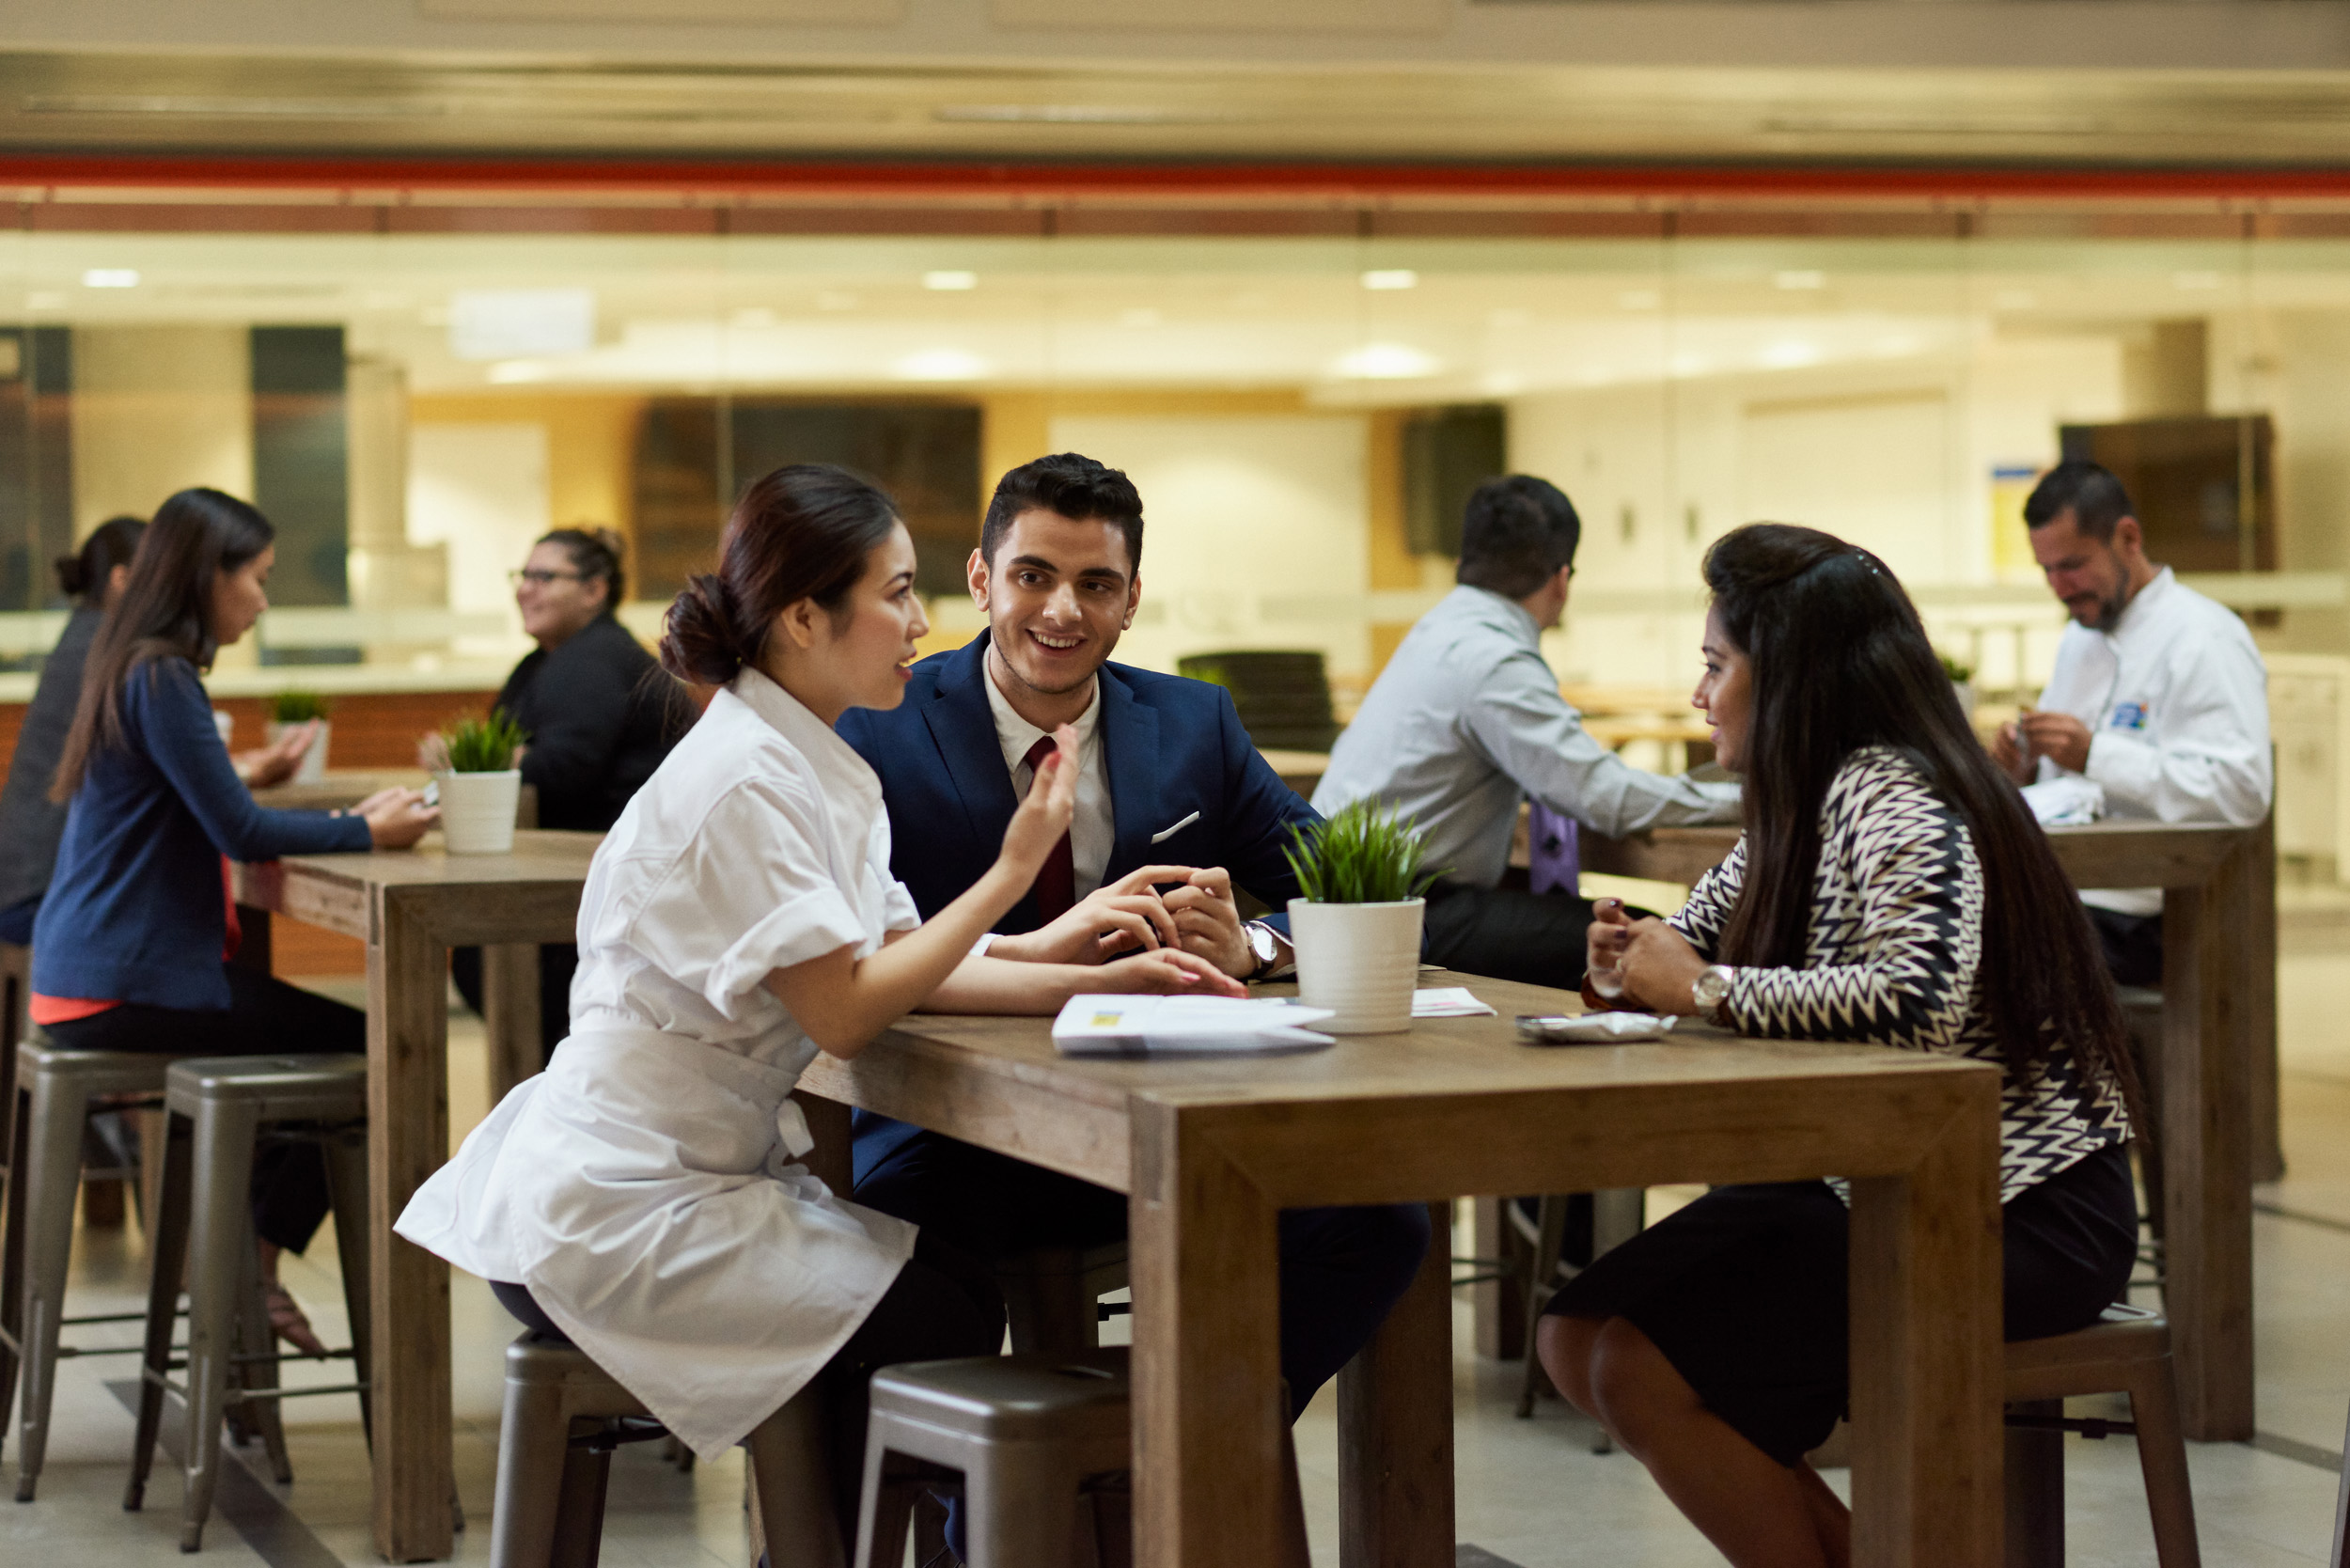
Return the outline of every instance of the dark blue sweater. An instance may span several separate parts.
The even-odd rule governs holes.
[[[226,1010],[231,998],[221,963],[227,931],[219,858],[258,862],[289,854],[368,850],[372,840],[365,820],[314,811],[269,810],[257,806],[236,773],[212,724],[208,696],[189,661],[169,656],[134,666],[121,691],[122,743],[92,755],[84,781],[72,798],[49,891],[35,926],[32,991],[50,997],[122,1001],[189,1010]]]

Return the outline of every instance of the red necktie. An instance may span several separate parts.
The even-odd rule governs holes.
[[[1048,924],[1066,912],[1074,904],[1073,843],[1070,834],[1065,831],[1040,869],[1031,890],[1038,903],[1040,924]],[[1031,789],[1035,788],[1043,760],[1056,749],[1056,739],[1049,734],[1041,737],[1029,749],[1023,760],[1032,773]]]

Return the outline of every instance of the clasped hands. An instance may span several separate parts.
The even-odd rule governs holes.
[[[1088,895],[1056,919],[1035,932],[997,937],[989,949],[990,955],[1028,962],[1099,964],[1133,952],[1170,949],[1197,955],[1230,976],[1245,976],[1256,966],[1256,958],[1247,942],[1227,870],[1154,864],[1142,867]]]
[[[1620,900],[1603,898],[1594,904],[1595,920],[1588,927],[1588,964],[1594,972],[1613,967],[1622,976],[1622,1002],[1658,1014],[1694,1015],[1697,1011],[1693,987],[1708,963],[1669,923],[1653,917],[1631,920]]]
[[[1995,760],[2018,783],[2031,783],[2036,776],[2036,759],[2045,757],[2065,772],[2077,774],[2086,772],[2092,737],[2086,724],[2069,713],[2028,710],[2015,721],[2000,726],[1990,747]]]

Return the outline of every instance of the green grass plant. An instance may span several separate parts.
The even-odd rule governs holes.
[[[331,716],[332,705],[328,698],[317,692],[297,688],[290,688],[274,694],[269,700],[271,719],[274,723],[290,725],[327,719]]]
[[[1975,672],[1973,668],[1949,653],[1944,652],[1936,654],[1947,676],[1953,683],[1964,684],[1971,681]]]
[[[504,708],[497,708],[485,719],[467,718],[446,725],[441,732],[446,750],[450,770],[459,773],[485,773],[509,771],[514,765],[515,753],[528,738]]]
[[[1305,898],[1314,902],[1340,904],[1403,902],[1421,897],[1443,871],[1425,868],[1423,837],[1416,824],[1394,808],[1382,809],[1376,801],[1368,798],[1350,804],[1321,823],[1292,825],[1292,843],[1283,849]]]

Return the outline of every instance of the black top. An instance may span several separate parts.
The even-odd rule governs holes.
[[[540,826],[551,829],[608,831],[632,795],[658,767],[677,737],[670,720],[671,688],[650,656],[616,619],[602,617],[551,651],[542,650],[528,654],[510,674],[497,699],[529,736],[521,769],[524,781],[538,791]]]
[[[12,907],[46,892],[66,823],[67,805],[49,801],[48,795],[76,712],[86,660],[103,618],[102,609],[86,605],[74,611],[46,661],[20,729],[4,789],[0,787],[0,909]]]

